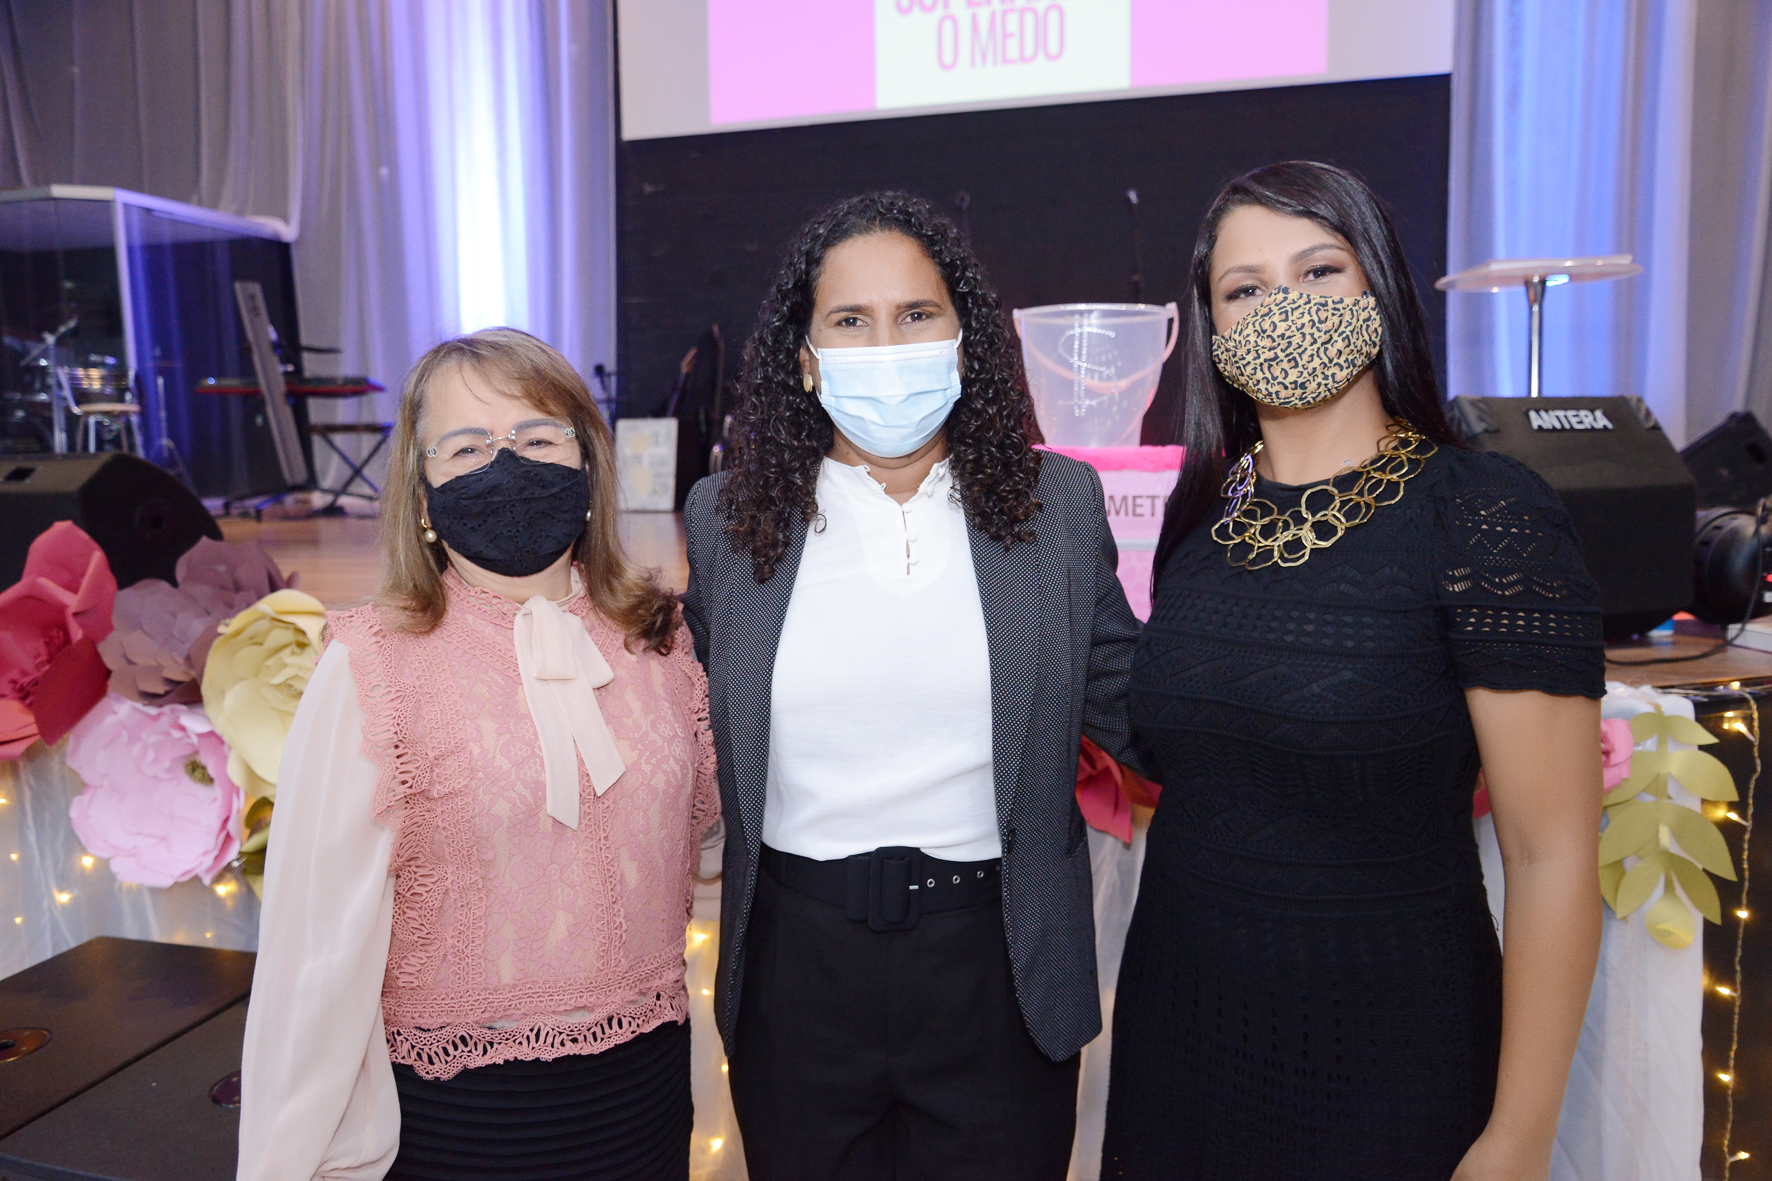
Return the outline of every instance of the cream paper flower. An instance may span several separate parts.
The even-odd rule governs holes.
[[[326,613],[320,601],[299,590],[276,590],[221,625],[202,676],[202,698],[209,720],[229,745],[229,776],[243,789],[249,803],[258,798],[274,798],[280,760],[297,705],[316,664]]]

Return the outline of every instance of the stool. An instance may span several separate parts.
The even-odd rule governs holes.
[[[339,506],[340,499],[346,494],[361,495],[349,492],[352,486],[361,481],[369,490],[368,499],[379,500],[380,489],[363,470],[372,462],[391,436],[394,424],[386,422],[372,423],[312,423],[309,428],[311,435],[320,438],[350,470],[350,474],[337,489],[317,488],[317,492],[332,494],[332,500],[323,508],[316,510],[316,514],[335,515],[344,511]],[[376,435],[376,442],[359,462],[354,460],[334,441],[337,436],[361,436]]]
[[[141,406],[133,403],[114,402],[110,403],[84,403],[79,405],[76,412],[81,419],[82,447],[88,454],[99,451],[99,426],[107,422],[117,429],[120,444],[124,450],[139,457],[143,455],[138,423]]]

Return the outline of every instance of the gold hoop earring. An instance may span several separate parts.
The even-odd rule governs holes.
[[[809,371],[803,371],[802,380],[803,390],[809,393],[814,390],[814,383],[813,378]]]
[[[423,529],[422,537],[425,543],[430,544],[435,544],[438,539],[438,535],[432,527],[427,518],[421,517],[421,525]]]

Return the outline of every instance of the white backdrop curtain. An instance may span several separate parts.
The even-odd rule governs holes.
[[[1772,423],[1772,303],[1767,296],[1768,230],[1772,215],[1772,4],[1739,0],[1698,0],[1693,112],[1690,277],[1688,293],[1687,381],[1690,434],[1697,435],[1736,409],[1751,409],[1765,422]]]
[[[341,347],[341,367],[395,384],[420,351],[446,336],[500,323],[525,328],[556,346],[587,376],[597,362],[614,368],[614,162],[610,6],[559,0],[455,0],[443,6],[422,0],[315,0],[307,6],[303,235],[295,249],[304,333],[311,341]],[[391,395],[375,412],[391,412]]]
[[[1734,409],[1749,408],[1772,422],[1772,305],[1767,298],[1768,195],[1772,174],[1772,5],[1731,0],[1460,0],[1456,30],[1448,257],[1454,271],[1494,258],[1631,254],[1647,269],[1636,279],[1554,289],[1546,299],[1545,392],[1550,395],[1638,394],[1651,405],[1677,446],[1708,429]],[[1448,295],[1448,382],[1453,395],[1519,395],[1525,393],[1526,311],[1522,293]]]
[[[369,420],[391,416],[398,382],[417,355],[442,337],[500,323],[525,328],[555,345],[586,375],[599,363],[615,368],[613,8],[606,0],[163,0],[67,4],[0,0],[0,187],[57,183],[111,185],[284,223],[293,233],[299,308],[305,342],[342,349],[338,357],[309,357],[313,372],[369,374],[394,388],[373,403],[315,404],[317,420],[341,413]]]
[[[300,225],[301,143],[300,5],[281,0],[121,0],[111,3],[44,3],[39,0],[0,0],[0,187],[82,184],[120,187],[239,214],[269,216],[297,231]]]
[[[1646,269],[1637,279],[1553,289],[1546,299],[1544,390],[1553,395],[1635,394],[1645,398],[1677,442],[1685,436],[1685,359],[1690,126],[1695,10],[1693,0],[1468,0],[1460,6],[1455,39],[1448,265],[1455,271],[1494,258],[1632,254]],[[1448,295],[1448,379],[1452,395],[1517,395],[1526,392],[1525,296],[1506,293]]]

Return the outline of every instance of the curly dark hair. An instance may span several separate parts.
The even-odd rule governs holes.
[[[860,194],[828,208],[805,225],[788,250],[742,355],[733,432],[735,452],[718,501],[736,550],[750,553],[757,581],[768,581],[788,548],[789,524],[794,517],[812,526],[818,514],[815,492],[821,462],[834,445],[834,426],[815,393],[803,390],[799,350],[810,329],[817,285],[827,252],[848,239],[875,233],[900,233],[920,244],[936,266],[955,305],[963,335],[962,392],[944,427],[957,500],[976,529],[1007,546],[1032,540],[1040,459],[1032,444],[1041,440],[1019,353],[995,291],[955,224],[928,202],[900,191]]]

